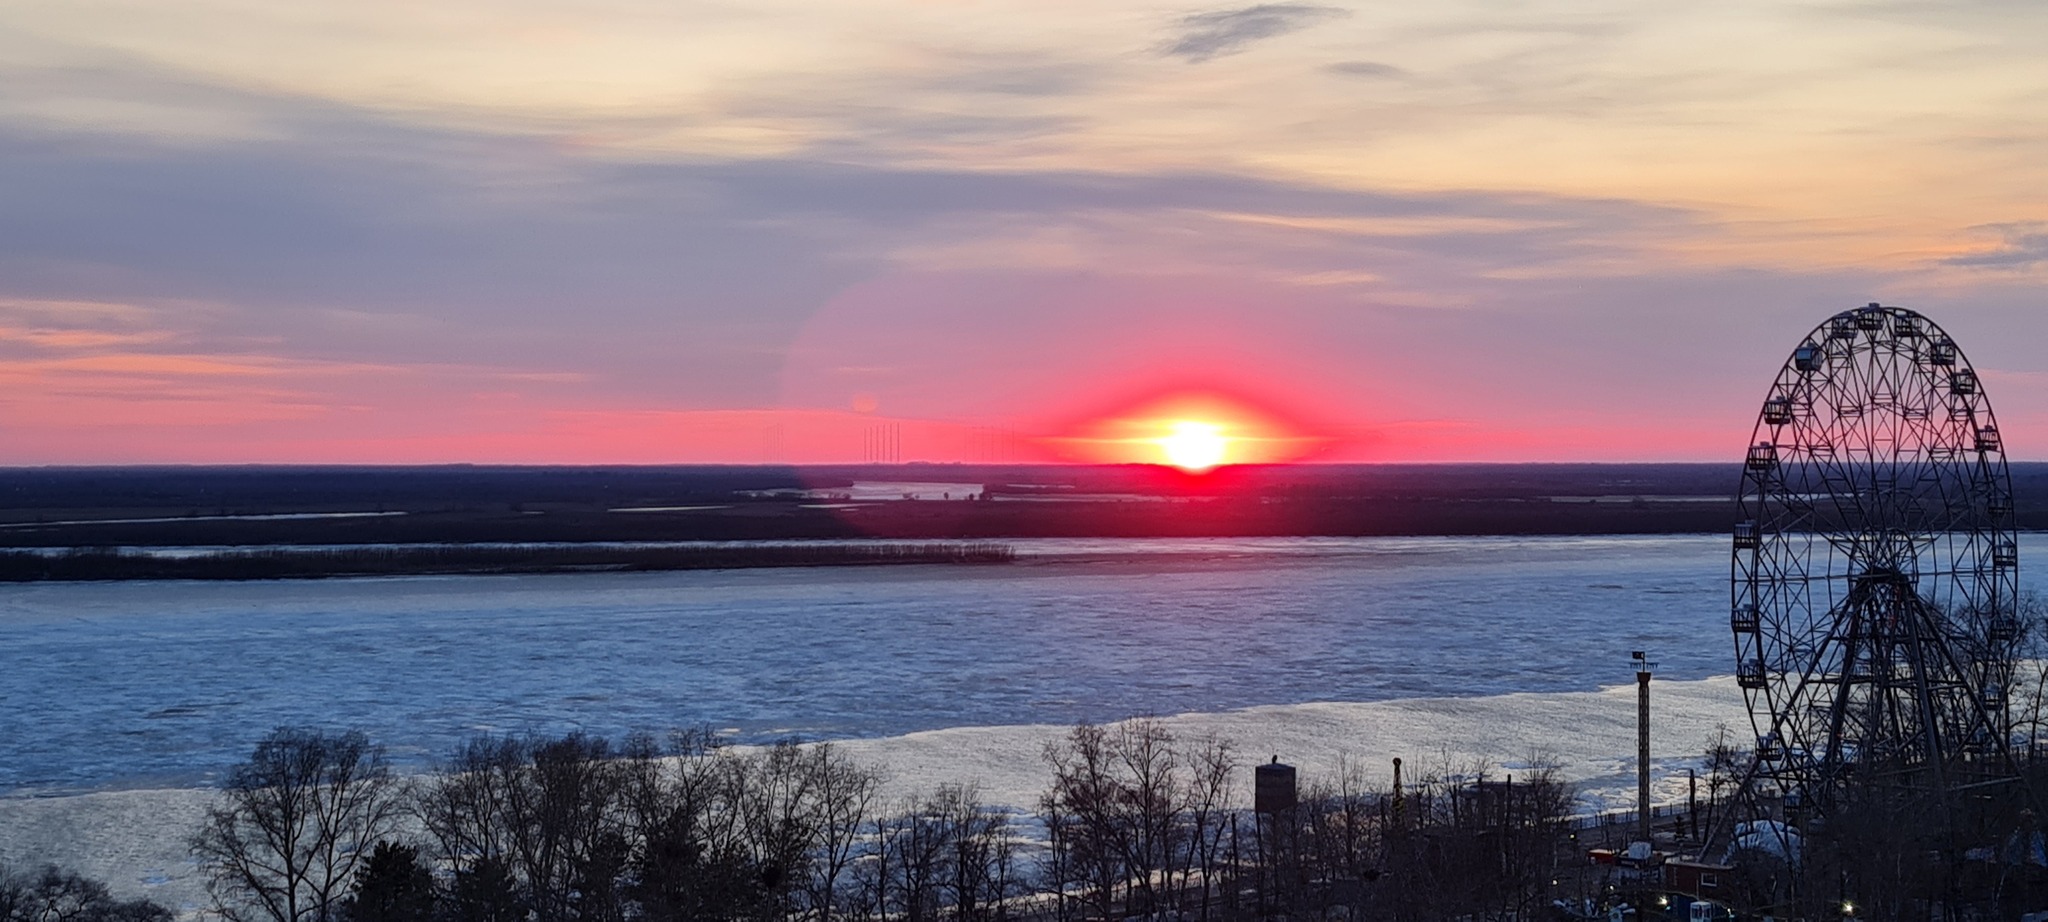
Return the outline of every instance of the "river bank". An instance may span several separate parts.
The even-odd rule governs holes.
[[[72,549],[64,552],[0,551],[0,582],[194,579],[199,580],[310,579],[336,577],[630,572],[787,567],[1010,563],[1016,555],[1008,545],[984,542],[936,542],[916,544],[811,543],[712,546],[518,545],[418,545],[335,548],[273,548],[166,554],[140,549]]]

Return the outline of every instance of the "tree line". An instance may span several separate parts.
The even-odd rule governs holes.
[[[1547,768],[1508,780],[1445,761],[1397,791],[1374,787],[1355,763],[1304,783],[1293,807],[1262,812],[1232,798],[1248,770],[1229,740],[1179,736],[1158,720],[1141,719],[1103,726],[1082,724],[1045,746],[1042,757],[1050,779],[1037,803],[1022,809],[988,804],[973,785],[941,784],[910,797],[885,798],[881,774],[828,743],[733,747],[703,729],[609,740],[588,735],[479,737],[465,742],[429,772],[401,776],[363,733],[282,728],[270,733],[228,777],[190,845],[204,876],[212,915],[229,922],[667,922],[671,920],[903,922],[1130,919],[1223,920],[1328,918],[1429,919],[1524,916],[1542,906],[1566,835],[1571,791]],[[130,907],[125,916],[0,915],[3,922],[161,922]]]
[[[189,579],[222,580],[299,579],[389,575],[660,571],[712,569],[909,564],[1000,564],[1014,561],[1014,547],[997,542],[815,543],[804,544],[640,545],[501,544],[368,546],[318,549],[274,548],[223,551],[187,556],[167,556],[112,547],[76,547],[56,554],[34,550],[0,550],[0,582]]]

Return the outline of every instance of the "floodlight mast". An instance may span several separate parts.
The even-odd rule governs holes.
[[[1646,651],[1631,652],[1632,665],[1635,669],[1638,691],[1638,835],[1641,841],[1652,842],[1652,812],[1650,800],[1649,746],[1650,682],[1657,663],[1646,659]]]

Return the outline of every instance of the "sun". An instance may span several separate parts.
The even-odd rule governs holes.
[[[1172,423],[1170,434],[1157,440],[1170,464],[1190,472],[1205,471],[1222,463],[1230,440],[1223,435],[1219,427],[1209,423],[1183,420]]]
[[[1196,475],[1222,466],[1283,464],[1308,456],[1331,441],[1297,419],[1247,398],[1217,392],[1176,390],[1107,402],[1082,417],[1048,422],[1043,443],[1066,459],[1099,464],[1164,464]]]

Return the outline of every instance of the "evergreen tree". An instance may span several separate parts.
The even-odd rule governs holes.
[[[504,862],[485,857],[455,873],[446,906],[446,918],[451,922],[524,922],[527,916],[526,904],[517,882]]]
[[[430,922],[434,915],[436,897],[431,871],[419,861],[418,848],[380,840],[365,864],[357,872],[352,893],[344,909],[345,918],[350,922]]]

